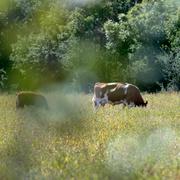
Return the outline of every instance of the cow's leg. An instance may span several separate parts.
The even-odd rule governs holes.
[[[123,108],[126,106],[128,106],[128,108],[135,107],[135,103],[127,99],[125,99],[123,103]]]
[[[123,101],[122,99],[123,109],[128,105],[128,104],[126,99],[124,99]]]
[[[93,105],[93,111],[96,112],[97,112],[98,109],[100,105],[99,104],[95,104],[97,103],[95,102],[94,101],[95,105]]]
[[[128,108],[135,107],[135,104],[131,97],[129,97],[128,99],[127,97],[127,102]]]
[[[93,102],[93,106],[94,112],[98,107],[96,101]]]
[[[99,106],[99,104],[95,96],[94,95],[92,99],[93,107],[93,108],[95,112]]]
[[[135,103],[133,102],[131,97],[127,97],[126,100],[126,104],[128,107],[129,108],[136,106],[135,105]]]
[[[123,103],[123,110],[126,106],[127,105]]]

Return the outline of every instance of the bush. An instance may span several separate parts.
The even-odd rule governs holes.
[[[164,53],[164,55],[160,56],[158,60],[161,66],[161,72],[164,78],[164,83],[167,90],[179,90],[180,88],[180,52],[175,53],[171,52],[168,54],[169,53]]]

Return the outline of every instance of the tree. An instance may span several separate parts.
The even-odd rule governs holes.
[[[171,15],[174,14],[175,9],[173,5],[169,6],[166,1],[160,0],[162,1],[155,1],[149,2],[144,1],[140,4],[136,4],[134,7],[129,10],[127,14],[119,14],[119,22],[115,22],[111,21],[106,22],[105,26],[107,41],[107,48],[114,52],[119,54],[119,60],[124,66],[125,71],[131,76],[129,78],[127,75],[126,79],[134,80],[140,87],[144,86],[149,87],[149,91],[151,89],[157,88],[156,82],[161,81],[163,78],[160,72],[160,67],[157,61],[157,57],[162,54],[162,48],[166,45],[168,45],[168,41],[166,27],[168,19],[171,19]],[[133,68],[134,64],[137,68]],[[137,67],[139,63],[139,69]],[[135,69],[138,71],[135,73]],[[143,67],[145,68],[141,68],[144,63]],[[141,69],[141,73],[139,70]]]
[[[65,10],[60,6],[56,6],[53,2],[50,7],[50,12],[44,12],[38,17],[39,25],[38,23],[39,30],[36,29],[31,33],[25,36],[21,32],[16,43],[12,45],[11,60],[13,64],[13,68],[19,75],[18,79],[19,86],[26,87],[28,84],[28,88],[36,88],[41,85],[48,83],[52,81],[60,81],[64,80],[64,72],[62,66],[62,60],[64,55],[67,51],[68,44],[68,40],[71,34],[69,29],[67,16]],[[27,81],[29,83],[24,83]],[[43,75],[46,74],[46,76]]]

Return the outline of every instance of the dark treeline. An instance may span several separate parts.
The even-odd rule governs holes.
[[[149,91],[157,91],[163,88],[169,90],[180,90],[180,4],[179,0],[82,0],[1,0],[0,5],[0,85],[1,89],[34,89],[46,86],[50,84],[63,82],[68,83],[80,90],[87,91],[97,81],[110,82],[118,81],[134,83],[139,86],[142,90]]]

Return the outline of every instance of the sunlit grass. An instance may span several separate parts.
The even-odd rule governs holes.
[[[1,94],[0,97],[0,120],[1,124],[0,133],[0,179],[92,179],[178,179],[180,176],[180,93],[169,93],[147,94],[142,96],[149,101],[148,108],[122,108],[122,106],[112,106],[108,105],[100,109],[94,114],[91,101],[92,96],[83,94],[69,95],[58,94],[57,92],[45,94],[51,108],[49,112],[43,110],[32,108],[26,108],[23,110],[16,110],[15,105],[15,95]]]

